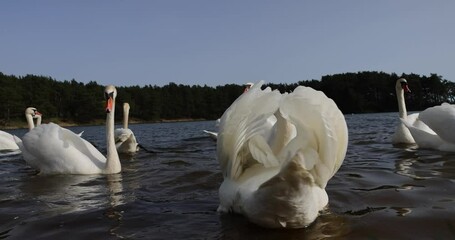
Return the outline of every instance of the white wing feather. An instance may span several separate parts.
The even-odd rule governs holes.
[[[297,132],[297,136],[287,147],[281,155],[287,155],[287,158],[291,157],[300,151],[304,154],[305,163],[303,164],[313,176],[317,184],[323,189],[326,185],[328,180],[334,175],[341,165],[344,159],[346,152],[348,140],[348,135],[346,123],[343,115],[334,102],[325,96],[322,92],[306,87],[297,87],[293,93],[285,96],[280,107],[281,112],[296,126]]]
[[[279,101],[281,94],[277,91],[271,91],[270,87],[261,91],[262,81],[252,87],[249,91],[243,94],[226,110],[221,119],[220,124],[220,131],[218,135],[217,147],[218,157],[224,176],[229,177],[234,179],[239,177],[242,173],[244,169],[243,165],[247,163],[252,158],[248,158],[249,153],[248,150],[247,142],[252,136],[266,132],[267,120],[278,108]],[[228,151],[223,151],[223,149],[231,149]]]
[[[445,103],[441,105],[429,108],[428,108],[420,113],[419,118],[424,123],[429,127],[442,139],[450,143],[455,143],[455,134],[453,134],[455,131],[455,106]]]
[[[69,130],[62,128],[55,124],[50,123],[38,126],[24,136],[21,143],[18,144],[23,154],[24,159],[28,164],[44,173],[78,173],[82,172],[87,173],[100,173],[105,164],[106,158],[92,145],[88,142]]]

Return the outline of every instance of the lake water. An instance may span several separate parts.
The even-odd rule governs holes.
[[[175,123],[139,124],[130,126],[140,143],[151,152],[142,150],[132,157],[121,155],[122,173],[111,175],[67,175],[41,176],[25,164],[20,155],[0,157],[0,239],[182,239],[455,239],[455,154],[419,149],[411,146],[393,147],[390,138],[398,122],[397,113],[346,115],[350,137],[347,156],[340,169],[328,183],[329,207],[309,228],[294,230],[277,230],[265,229],[252,224],[239,215],[217,213],[218,191],[222,178],[216,157],[216,143],[203,133],[203,129],[214,130],[214,121]],[[84,137],[105,152],[104,126],[90,126],[69,128],[76,132],[84,131]],[[22,137],[25,129],[7,131]]]

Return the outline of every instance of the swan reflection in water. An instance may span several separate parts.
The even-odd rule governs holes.
[[[454,168],[455,153],[437,151],[424,149],[420,149],[408,148],[407,152],[395,162],[395,172],[400,175],[409,177],[415,180],[420,180],[431,179],[437,177],[451,178],[455,178],[452,172]]]
[[[347,218],[342,214],[338,214],[333,212],[328,209],[322,210],[319,216],[311,225],[306,228],[294,229],[288,229],[284,231],[281,229],[276,229],[264,228],[249,222],[248,220],[240,215],[232,215],[221,214],[219,215],[222,228],[223,229],[221,237],[223,239],[240,239],[244,238],[265,239],[341,239],[352,231],[352,226],[348,218]]]
[[[25,180],[20,188],[21,192],[28,198],[34,199],[37,203],[42,203],[42,207],[34,210],[51,215],[64,214],[90,210],[100,208],[112,208],[124,204],[126,200],[123,194],[122,174],[112,174],[110,175],[37,175],[30,177]]]

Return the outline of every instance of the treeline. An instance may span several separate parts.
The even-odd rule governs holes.
[[[420,110],[444,102],[454,103],[455,99],[455,83],[442,79],[442,77],[432,73],[429,77],[415,74],[403,74],[399,76],[394,73],[390,74],[382,72],[359,72],[323,76],[320,81],[316,80],[299,81],[293,84],[268,84],[274,89],[278,89],[282,92],[289,92],[299,85],[309,86],[315,89],[320,90],[335,101],[343,113],[355,113],[397,111],[397,103],[394,86],[397,79],[402,76],[408,80],[412,93],[407,96],[407,102],[408,110]],[[93,81],[86,84],[78,82],[74,79],[70,81],[58,81],[49,77],[32,75],[20,76],[6,75],[0,72],[0,125],[5,126],[12,120],[23,119],[25,107],[33,106],[43,113],[45,119],[57,119],[61,121],[69,121],[77,123],[88,123],[104,118],[104,100],[102,95],[104,87]],[[142,121],[157,121],[165,119],[217,119],[243,91],[244,86],[233,84],[215,87],[169,83],[161,87],[154,85],[121,87],[117,87],[118,94],[117,101],[117,118],[121,119],[122,102],[128,102],[131,106],[130,117]]]

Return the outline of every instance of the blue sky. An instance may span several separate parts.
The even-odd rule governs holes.
[[[232,83],[241,84],[262,79],[274,83],[294,83],[300,80],[320,79],[324,75],[348,72],[367,71],[378,71],[427,75],[435,72],[448,80],[455,81],[454,59],[455,55],[455,1],[449,0],[432,1],[422,0],[386,0],[376,1],[354,0],[295,1],[245,0],[220,1],[208,0],[85,0],[77,1],[43,0],[37,1],[9,0],[0,2],[0,72],[21,76],[28,74],[49,76],[60,81],[73,79],[82,82],[96,81],[100,84],[113,84],[121,86],[144,85],[148,84],[162,86],[170,82],[179,84],[216,86]]]

